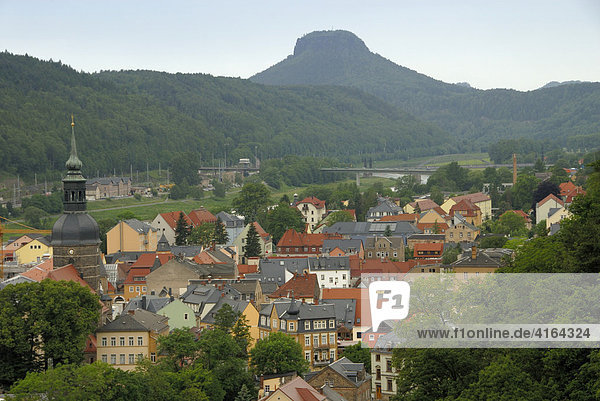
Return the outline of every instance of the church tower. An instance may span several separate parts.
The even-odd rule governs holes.
[[[61,267],[71,263],[82,277],[96,292],[100,293],[101,266],[102,262],[100,248],[99,228],[97,223],[86,211],[86,180],[81,173],[82,163],[78,157],[74,131],[74,122],[72,116],[71,149],[70,156],[66,163],[67,174],[63,180],[63,201],[64,211],[61,217],[57,220],[52,229],[51,244],[53,248],[53,261],[55,267]]]

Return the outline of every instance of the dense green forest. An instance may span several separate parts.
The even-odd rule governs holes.
[[[444,83],[396,64],[370,51],[362,40],[348,31],[321,31],[308,34],[298,40],[293,54],[274,66],[250,78],[254,82],[275,85],[335,85],[359,88],[403,109],[419,118],[435,123],[458,139],[461,151],[485,151],[488,144],[503,139],[523,137],[556,141],[559,145],[590,149],[600,144],[600,83],[577,83],[544,88],[527,92],[503,89],[479,90],[467,86]],[[577,136],[576,145],[571,142],[572,136]]]
[[[456,150],[448,145],[443,131],[428,123],[424,123],[376,97],[353,88],[329,87],[272,87],[232,78],[219,78],[202,74],[174,74],[146,71],[103,72],[94,74],[78,72],[60,62],[44,61],[28,56],[20,56],[0,52],[0,171],[27,177],[36,173],[53,172],[60,176],[68,153],[70,113],[75,114],[79,155],[84,165],[84,172],[88,177],[115,171],[144,170],[148,162],[151,168],[157,168],[160,160],[164,169],[184,152],[195,154],[199,162],[210,165],[214,159],[227,160],[229,164],[242,157],[253,157],[256,151],[261,159],[277,158],[290,154],[313,156],[334,156],[344,160],[358,155],[385,152],[406,158],[410,155],[433,154]]]

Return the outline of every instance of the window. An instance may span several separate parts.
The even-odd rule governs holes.
[[[310,330],[310,321],[305,321],[304,324],[304,329],[306,330]]]
[[[368,256],[369,258],[372,257],[372,252],[368,252]]]
[[[463,238],[463,232],[460,232],[459,235],[460,238]]]
[[[289,322],[289,331],[295,331],[295,325],[293,321],[291,322]]]
[[[128,339],[128,345],[130,346],[134,346],[134,337],[130,336]]]
[[[272,326],[273,328],[277,328],[278,321],[276,320],[278,319],[273,319],[272,322]]]
[[[369,337],[369,341],[374,341],[374,334],[370,334]]]
[[[110,342],[112,347],[116,346],[116,337],[111,337],[111,341]]]
[[[467,272],[463,272],[463,278],[466,279],[467,279]]]
[[[137,345],[139,346],[143,346],[143,337],[139,336],[137,338]]]
[[[305,346],[310,346],[310,337],[311,336],[307,335],[305,337]]]
[[[326,345],[327,343],[327,334],[322,334],[321,337],[321,343],[322,345]]]
[[[144,357],[145,356],[141,353],[137,354],[137,359],[138,361],[142,361]]]
[[[101,340],[101,345],[104,347],[108,346],[107,345],[107,339],[106,337],[102,337]]]
[[[125,337],[120,337],[119,340],[119,345],[121,346],[125,346]]]
[[[323,274],[321,274],[321,280],[324,280],[325,279],[325,275]]]
[[[107,355],[105,354],[104,353],[101,357],[102,362],[107,363]]]
[[[265,393],[269,393],[270,391],[270,385],[265,385],[264,388]]]
[[[330,358],[331,360],[335,360],[335,349],[330,349]],[[332,385],[333,387],[333,382]]]
[[[129,292],[133,292],[134,291],[134,287],[132,286],[129,287]]]
[[[449,235],[450,238],[453,238],[453,232],[450,232]]]
[[[386,372],[392,372],[392,360],[388,358],[387,360],[386,358]]]
[[[335,335],[334,333],[330,333],[329,336],[329,343],[331,344],[335,344]]]
[[[329,277],[329,283],[333,283],[333,277]]]
[[[110,363],[112,364],[116,364],[116,354],[111,354]]]
[[[330,319],[329,322],[329,328],[334,328],[335,326],[334,320],[332,319]]]
[[[265,325],[265,320],[266,322],[265,316],[261,316],[261,325],[265,326],[263,325]]]
[[[375,357],[376,362],[379,362],[381,358],[381,355],[380,354],[376,354]]]
[[[324,384],[330,387],[333,387],[334,385],[334,380],[325,380]]]
[[[393,381],[392,379],[388,379],[387,382],[387,391],[393,391],[392,389],[393,385]]]
[[[129,364],[131,365],[135,364],[135,359],[134,354],[129,354],[128,357]]]
[[[305,351],[305,359],[308,361],[310,361],[310,351]]]
[[[342,274],[342,279],[345,280],[346,280],[346,274]]]
[[[143,286],[142,289],[143,292],[146,292],[147,291],[147,287],[145,286]]]
[[[120,354],[119,357],[119,364],[124,365],[125,363],[125,354]]]
[[[377,366],[376,373],[376,380],[381,380],[381,369],[378,367]]]
[[[286,322],[285,320],[281,320],[280,323],[280,330],[285,330],[286,328]]]
[[[140,291],[140,287],[138,286],[136,286],[135,289],[136,292],[139,292]]]
[[[318,347],[319,345],[319,335],[317,334],[316,333],[313,337],[313,345],[314,347]]]
[[[184,319],[187,320],[188,318],[188,313],[184,313]]]
[[[156,355],[155,353],[151,353],[151,357],[150,358],[152,362],[156,362]]]

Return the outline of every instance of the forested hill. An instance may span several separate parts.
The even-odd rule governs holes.
[[[444,83],[396,64],[370,51],[361,39],[346,31],[320,31],[308,34],[298,40],[293,53],[281,62],[250,78],[254,82],[275,85],[337,85],[355,87],[377,96],[420,118],[434,123],[453,134],[460,142],[477,150],[501,139],[524,137],[540,139],[560,138],[566,146],[570,135],[591,135],[587,141],[598,144],[600,138],[600,83],[573,83],[526,92],[500,89],[490,90],[478,90],[464,85]]]
[[[331,87],[275,87],[260,85],[245,80],[198,74],[172,74],[144,71],[106,72],[91,74],[78,72],[60,62],[42,61],[29,56],[20,56],[0,52],[0,171],[30,176],[49,171],[62,172],[68,153],[70,113],[75,114],[78,148],[86,174],[128,171],[131,163],[134,169],[157,168],[159,160],[165,168],[181,152],[192,152],[208,164],[215,158],[223,158],[226,150],[228,160],[252,156],[256,145],[262,159],[290,154],[340,157],[344,160],[359,154],[385,152],[396,157],[456,150],[447,141],[444,133],[432,124],[424,123],[376,97],[353,88]]]

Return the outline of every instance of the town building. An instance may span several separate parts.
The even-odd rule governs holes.
[[[51,258],[53,250],[50,244],[50,240],[48,237],[40,236],[26,243],[14,251],[14,258],[19,265],[37,263],[41,262],[45,258]]]
[[[123,197],[132,195],[132,183],[130,177],[101,177],[97,178],[91,178],[86,181],[86,200],[95,200],[102,199]]]
[[[317,276],[318,284],[319,288],[348,288],[351,286],[350,267],[349,256],[340,256],[338,257],[312,257],[308,258],[309,273],[313,274]]]
[[[328,239],[342,239],[341,235],[334,233],[323,233],[319,234],[299,233],[293,229],[288,229],[282,236],[277,245],[277,254],[280,256],[316,256],[322,254],[324,241]]]
[[[225,227],[228,237],[229,241],[226,245],[231,245],[234,239],[238,237],[241,232],[245,228],[244,219],[238,216],[222,211],[215,215],[220,218]]]
[[[257,221],[252,223],[253,224],[259,237],[259,241],[261,249],[261,257],[267,257],[273,255],[273,246],[272,239],[269,233],[267,233]],[[244,260],[245,256],[245,249],[250,223],[244,227],[244,228],[237,237],[233,240],[232,245],[237,247],[239,256]]]
[[[313,196],[310,196],[296,203],[296,207],[301,213],[303,217],[305,223],[309,226],[311,230],[315,228],[318,223],[324,218],[327,212],[325,202]]]
[[[550,194],[540,201],[536,203],[536,224],[538,224],[543,220],[547,220],[551,209],[559,209],[564,206],[564,201],[560,199],[554,194]]]
[[[158,336],[169,334],[168,318],[142,309],[129,311],[113,321],[96,330],[97,344],[97,360],[110,364],[114,367],[127,371],[134,370],[138,361],[146,358],[155,363],[157,359],[157,344]]]
[[[366,371],[363,363],[354,363],[344,356],[336,361],[328,365],[319,371],[307,373],[304,378],[310,385],[317,389],[327,386],[339,394],[347,401],[367,401],[371,399],[371,375]]]
[[[259,324],[260,338],[265,338],[272,332],[280,331],[291,336],[302,346],[305,358],[309,362],[311,370],[322,368],[337,359],[337,337],[334,304],[317,304],[303,303],[293,298],[273,302],[263,307],[260,312],[260,319]]]
[[[157,229],[148,224],[135,219],[129,219],[121,221],[107,232],[107,253],[110,254],[118,252],[149,252],[156,251],[159,237],[159,233]]]
[[[457,212],[463,217],[465,221],[475,226],[480,226],[482,223],[482,212],[480,208],[474,203],[469,199],[465,198],[454,204],[450,209],[449,214],[452,218]]]
[[[270,299],[283,298],[288,298],[292,297],[308,303],[318,302],[320,295],[320,291],[319,282],[316,274],[311,274],[307,272],[303,274],[299,274],[295,273],[293,277],[285,283],[281,285],[278,289],[269,296]]]
[[[397,205],[389,199],[379,197],[377,206],[371,207],[367,212],[366,217],[366,221],[370,222],[379,220],[386,216],[391,216],[401,214],[403,211],[401,207]]]
[[[362,239],[326,239],[323,241],[322,252],[322,256],[330,256],[334,257],[339,256],[345,256],[356,255],[362,259],[365,257],[365,251]]]
[[[404,261],[405,259],[404,249],[405,249],[403,237],[396,237],[392,236],[388,237],[384,236],[372,236],[365,239],[365,257],[369,259],[374,258],[394,258],[395,260]]]
[[[466,198],[480,209],[482,220],[487,220],[492,218],[492,205],[491,198],[487,195],[481,192],[469,194],[454,197],[447,200],[440,207],[445,211],[449,213],[452,207]]]
[[[151,227],[156,231],[158,231],[158,237],[164,235],[170,245],[174,245],[176,240],[176,232],[177,222],[182,214],[185,221],[187,227],[193,227],[193,223],[189,216],[182,211],[176,211],[163,213],[158,214],[150,224]]]

